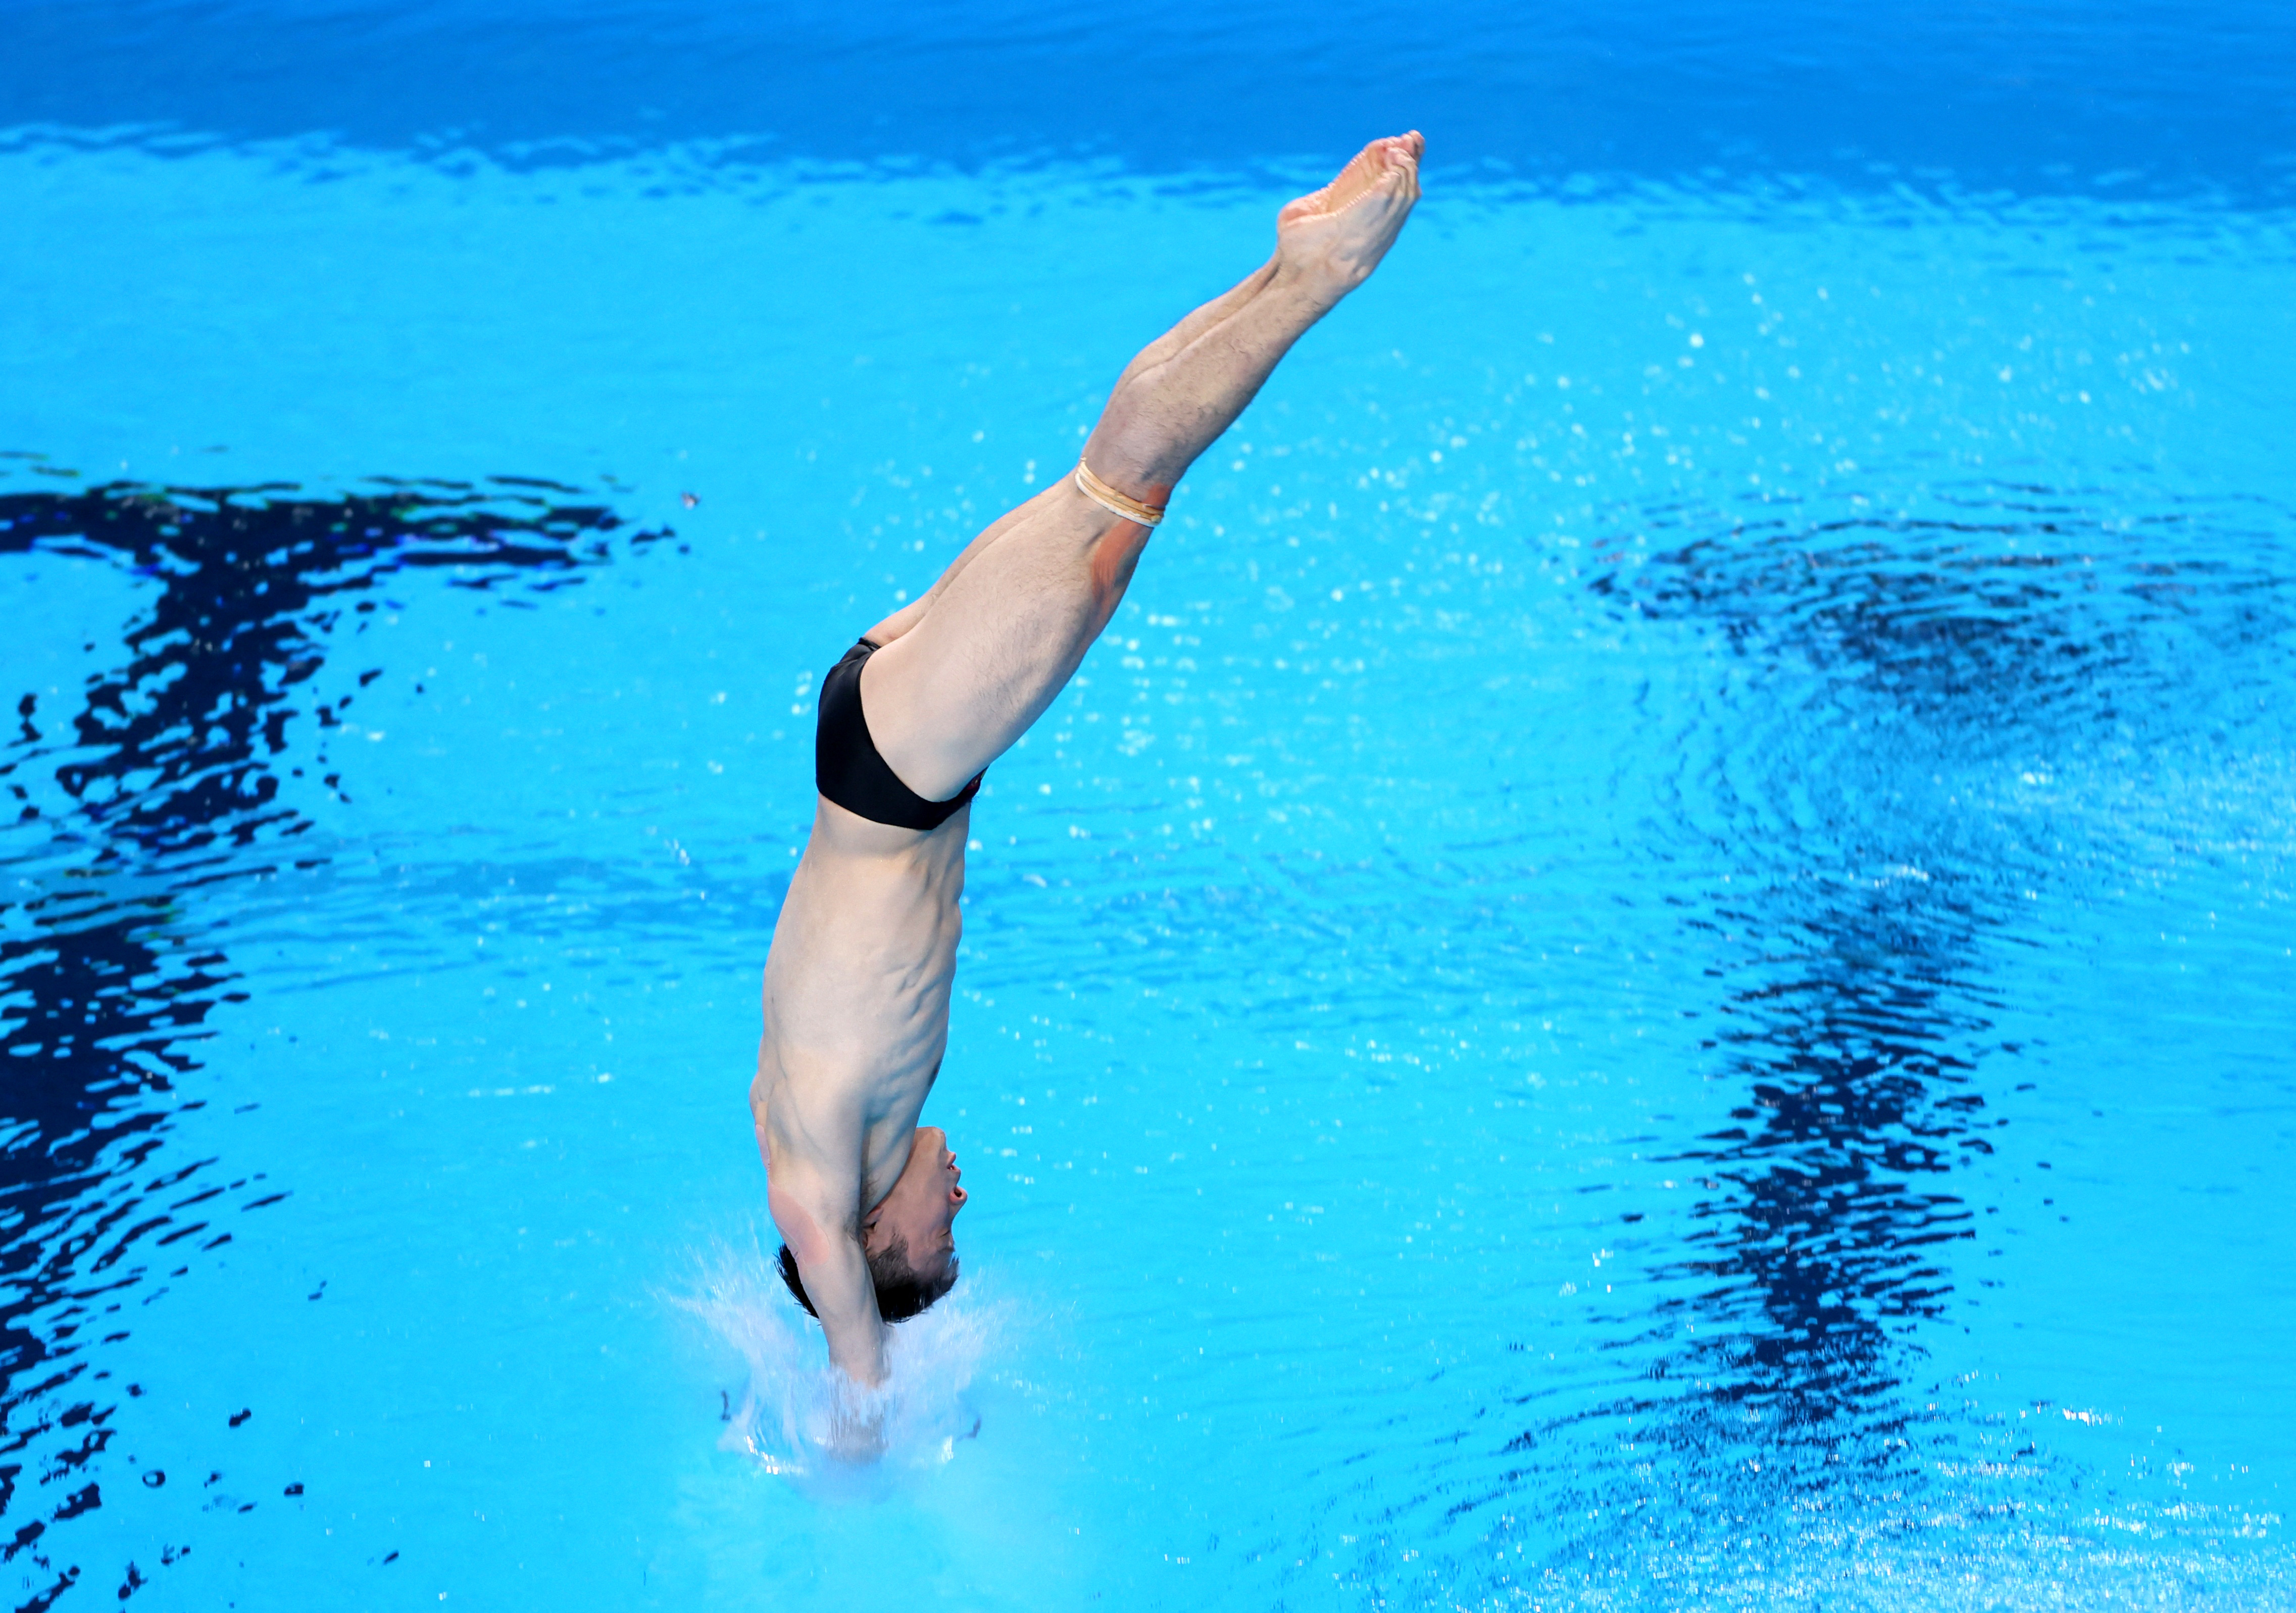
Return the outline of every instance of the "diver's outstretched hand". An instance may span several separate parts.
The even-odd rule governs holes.
[[[1278,214],[1278,264],[1338,300],[1369,276],[1394,243],[1420,193],[1416,169],[1424,147],[1423,137],[1416,131],[1372,141],[1324,188],[1286,204]]]
[[[833,1403],[824,1427],[820,1430],[819,1448],[825,1456],[852,1467],[865,1467],[879,1461],[888,1449],[887,1408],[883,1393],[860,1389],[847,1379],[837,1387],[843,1391]]]

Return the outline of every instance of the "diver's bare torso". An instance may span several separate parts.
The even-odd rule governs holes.
[[[884,1200],[909,1159],[914,1126],[942,1060],[958,939],[970,805],[924,835],[864,819],[821,799],[811,836],[784,901],[765,974],[763,1032],[751,1094],[753,1115],[772,1181],[810,1155],[861,1161],[857,1216]]]

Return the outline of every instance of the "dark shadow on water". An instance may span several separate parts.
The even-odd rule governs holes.
[[[127,1337],[134,1315],[232,1238],[224,1215],[277,1205],[292,1189],[217,1160],[177,1158],[167,1142],[174,1117],[203,1103],[180,1094],[217,1005],[242,1000],[231,962],[202,930],[191,893],[201,886],[315,863],[298,844],[311,824],[281,799],[283,782],[308,769],[332,790],[325,749],[356,694],[316,699],[310,679],[419,573],[506,597],[570,585],[588,568],[654,539],[563,486],[407,484],[373,494],[313,499],[283,487],[200,491],[119,484],[69,492],[0,492],[0,555],[101,560],[148,580],[145,605],[119,638],[120,663],[63,698],[9,689],[17,728],[0,753],[0,778],[16,819],[0,836],[0,1050],[6,1074],[0,1114],[0,1521],[9,1532],[0,1551],[65,1585],[78,1571],[45,1561],[38,1543],[50,1523],[101,1503],[94,1474],[121,1397],[142,1392],[101,1370],[100,1345]]]
[[[1737,1340],[1690,1352],[1724,1400],[1775,1400],[1787,1421],[1829,1431],[1897,1391],[1920,1355],[1902,1337],[1948,1312],[1951,1291],[1933,1256],[1939,1242],[1972,1238],[1974,1213],[1949,1185],[1957,1164],[1993,1150],[1980,1064],[2014,1050],[1988,1045],[1988,932],[2014,932],[2026,891],[2055,876],[2054,854],[2021,822],[1973,795],[2036,756],[2140,765],[2253,695],[2244,662],[2296,627],[2296,590],[2272,562],[2288,523],[2254,500],[2133,508],[2093,490],[1991,484],[1943,489],[1895,517],[1744,522],[1726,536],[1696,539],[1595,585],[1652,616],[1688,616],[1719,629],[1786,696],[1750,731],[1770,740],[1744,799],[1716,770],[1682,787],[1704,798],[1677,827],[1756,870],[1750,889],[1689,921],[1734,937],[1751,951],[1718,1007],[1727,1027],[1708,1044],[1747,1095],[1727,1127],[1681,1154],[1717,1194],[1698,1205],[1684,1260],[1657,1273],[1704,1287],[1658,1313],[1730,1321]]]
[[[1733,876],[1680,902],[1716,985],[1707,1077],[1741,1093],[1725,1124],[1657,1156],[1695,1200],[1644,1240],[1606,1347],[1628,1386],[1590,1409],[1516,1425],[1510,1469],[1459,1509],[1492,1515],[1530,1491],[1557,1526],[1538,1537],[1550,1568],[1673,1578],[1671,1593],[1693,1594],[1808,1533],[1914,1518],[1957,1454],[1956,1506],[1971,1506],[1968,1453],[1985,1444],[1984,1484],[2006,1494],[2031,1452],[1960,1407],[1929,1347],[1960,1307],[1948,1248],[1988,1237],[1990,1206],[1971,1200],[1964,1164],[2016,1143],[1987,1104],[2016,1079],[2018,1049],[1995,1038],[1997,950],[2030,930],[2029,893],[2077,880],[2120,826],[2092,819],[2063,827],[1984,795],[2039,759],[2132,781],[2229,731],[2259,735],[2280,720],[2258,709],[2259,674],[2296,646],[2295,519],[2255,499],[2144,503],[2090,490],[1992,484],[1944,489],[1890,516],[1833,516],[1763,503],[1734,511],[1620,511],[1617,564],[1591,586],[1620,617],[1716,636],[1752,674],[1697,713],[1651,833],[1672,862]],[[1510,1520],[1486,1537],[1530,1539]]]
[[[1899,1413],[1884,1403],[1901,1381],[1897,1338],[1943,1313],[1950,1288],[1931,1250],[1939,1242],[1971,1238],[1972,1213],[1944,1180],[1967,1152],[1987,1152],[1983,1097],[1970,1088],[1976,1046],[1988,1025],[1966,1007],[1968,913],[1945,910],[1950,896],[1916,906],[1889,888],[1841,893],[1836,903],[1794,918],[1799,946],[1768,962],[1769,981],[1742,985],[1721,1008],[1727,1028],[1707,1045],[1747,1090],[1731,1124],[1669,1160],[1693,1170],[1702,1190],[1682,1257],[1657,1272],[1700,1291],[1664,1301],[1655,1313],[1665,1332],[1686,1321],[1719,1328],[1720,1337],[1690,1349],[1672,1377],[1695,1372],[1722,1405],[1760,1409],[1771,1428],[1828,1440],[1847,1428],[1897,1436]],[[1752,926],[1770,916],[1756,911],[1717,917]]]

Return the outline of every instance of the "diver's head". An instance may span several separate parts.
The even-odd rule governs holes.
[[[877,1292],[881,1315],[888,1321],[902,1321],[930,1306],[953,1287],[958,1273],[952,1222],[968,1199],[955,1157],[940,1127],[919,1127],[914,1132],[909,1157],[893,1189],[862,1221],[863,1245]]]
[[[863,1245],[881,1316],[887,1323],[906,1320],[930,1307],[954,1287],[958,1272],[952,1222],[968,1198],[944,1132],[938,1127],[920,1127],[914,1132],[908,1160],[890,1192],[863,1219]],[[815,1308],[804,1290],[795,1256],[784,1244],[780,1255],[781,1274],[792,1295],[810,1314]]]

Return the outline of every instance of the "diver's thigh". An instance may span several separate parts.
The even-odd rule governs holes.
[[[1111,524],[1106,514],[1080,497],[1030,510],[950,580],[914,627],[869,659],[863,674],[863,706],[878,751],[904,783],[928,799],[946,799],[1012,744],[1064,685],[1106,618],[1105,580],[1095,578],[1093,550]]]

